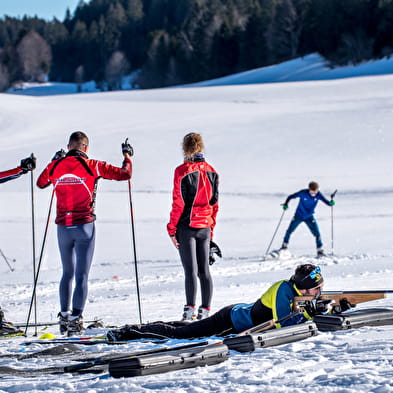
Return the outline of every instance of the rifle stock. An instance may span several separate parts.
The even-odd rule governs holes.
[[[276,322],[276,321],[272,319],[263,323],[241,332],[236,336],[244,336],[244,335],[256,333],[267,330],[274,327]]]
[[[320,295],[318,296],[317,300],[331,300],[331,304],[338,305],[342,299],[346,299],[354,307],[356,304],[386,298],[386,293],[392,293],[393,291],[389,290],[382,290],[380,291],[322,291]],[[294,298],[294,304],[293,309],[296,310],[302,309],[306,304],[308,302],[314,299],[314,297],[306,295],[307,296],[299,296]]]
[[[237,334],[237,336],[241,336],[250,334],[257,333],[276,327],[276,324],[278,324],[296,316],[300,314],[301,312],[300,310],[296,310],[294,311],[288,315],[280,319],[276,320],[272,319],[267,321],[241,332]]]

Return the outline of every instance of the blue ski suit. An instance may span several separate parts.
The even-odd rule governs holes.
[[[294,216],[292,219],[284,237],[283,243],[288,245],[291,234],[293,233],[300,223],[304,222],[307,226],[315,238],[316,242],[316,246],[319,250],[323,245],[318,225],[316,220],[314,216],[314,212],[317,204],[320,200],[330,207],[329,201],[324,197],[322,193],[318,191],[314,196],[311,195],[308,189],[304,189],[288,196],[284,204],[287,205],[291,199],[299,198],[299,202]]]

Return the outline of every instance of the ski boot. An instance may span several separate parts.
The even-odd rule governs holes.
[[[67,328],[68,337],[70,337],[76,335],[82,335],[85,330],[83,326],[83,318],[80,314],[80,316],[74,318],[72,317],[69,318],[68,329]]]
[[[183,312],[182,321],[188,321],[186,320],[192,321],[196,319],[195,306],[187,305],[185,305],[184,308]]]
[[[209,316],[210,308],[205,308],[201,306],[198,309],[197,320],[201,320],[208,317]]]
[[[327,256],[323,249],[322,248],[318,248],[320,249],[317,249],[317,258],[320,258],[327,257]]]
[[[68,313],[65,317],[61,312],[58,313],[59,323],[59,328],[61,336],[66,334],[68,330],[69,320],[69,315]]]
[[[139,339],[144,337],[143,333],[139,330],[141,327],[141,325],[126,325],[122,327],[117,329],[112,329],[107,332],[106,335],[107,340],[111,342],[120,341],[125,341]]]

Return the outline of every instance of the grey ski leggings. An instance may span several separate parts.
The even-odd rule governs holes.
[[[197,284],[197,277],[199,278],[201,290],[202,307],[209,308],[211,303],[213,284],[209,268],[210,228],[205,228],[199,229],[184,227],[179,227],[176,232],[176,236],[179,243],[179,252],[185,274],[185,288],[187,305],[191,305],[195,306],[196,302]]]
[[[75,286],[72,298],[72,311],[73,315],[81,315],[85,306],[88,290],[88,277],[94,251],[95,241],[95,227],[94,222],[71,226],[57,226],[58,243],[63,267],[63,271],[59,289],[61,312],[69,311],[70,308],[73,278],[75,278]]]

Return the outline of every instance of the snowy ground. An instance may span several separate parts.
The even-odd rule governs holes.
[[[213,312],[230,303],[255,301],[274,281],[289,277],[297,264],[311,260],[315,253],[313,239],[304,226],[295,231],[290,246],[294,259],[261,262],[281,214],[280,205],[288,194],[305,187],[310,180],[317,180],[326,196],[338,188],[334,213],[334,249],[336,260],[320,261],[328,290],[388,289],[392,287],[393,163],[391,155],[393,144],[393,75],[327,81],[88,94],[33,98],[0,94],[0,169],[9,169],[32,152],[39,158],[35,178],[59,148],[65,148],[69,134],[78,129],[86,131],[91,141],[90,156],[116,164],[121,164],[120,143],[128,136],[134,146],[133,201],[144,321],[179,319],[184,302],[183,273],[177,253],[167,237],[165,228],[170,208],[173,170],[182,160],[180,146],[183,135],[190,130],[200,131],[205,138],[207,160],[220,172],[220,209],[215,239],[225,256],[212,267],[215,287]],[[231,353],[230,359],[220,365],[153,376],[119,380],[91,375],[0,379],[0,392],[177,392],[300,392],[307,391],[351,393],[368,392],[393,392],[393,326],[364,328],[347,332],[327,333],[299,342],[245,354]],[[127,184],[100,180],[97,202],[97,242],[85,319],[99,316],[107,323],[120,324],[138,321]],[[0,259],[1,305],[10,320],[20,322],[26,319],[32,289],[31,212],[30,176],[0,185],[0,247],[6,255],[16,260],[13,273]],[[58,285],[60,265],[52,216],[38,290],[38,320],[43,321],[55,320],[58,309]],[[38,254],[48,210],[50,191],[34,189]],[[316,212],[327,250],[331,251],[331,208],[321,204]],[[0,354],[27,352],[42,349],[42,345],[24,346],[25,337],[1,341]],[[47,366],[49,362],[0,360],[0,366],[27,367]],[[273,245],[277,248],[297,204],[292,201]],[[152,344],[133,343],[121,348],[128,351],[150,348]],[[392,305],[392,296],[369,305],[387,307]],[[114,350],[100,346],[83,350]]]
[[[314,53],[303,57],[284,62],[280,64],[251,70],[211,80],[204,81],[197,83],[191,86],[206,86],[231,85],[261,83],[286,82],[339,79],[343,78],[364,76],[392,74],[393,70],[393,59],[388,57],[377,60],[365,61],[357,65],[350,65],[333,67],[320,54]]]

